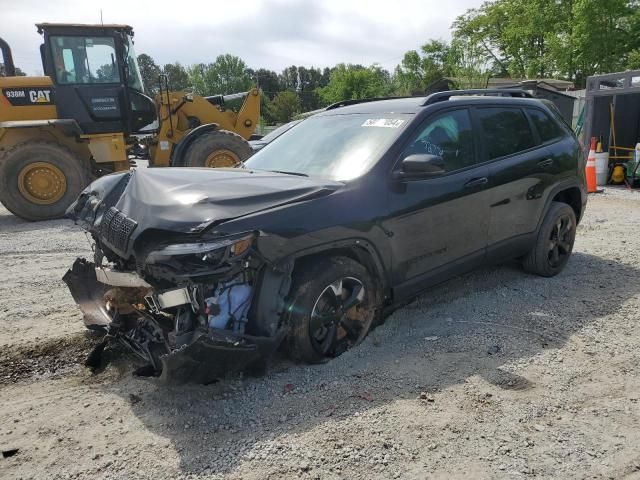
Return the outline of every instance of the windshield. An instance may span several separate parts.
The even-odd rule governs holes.
[[[260,139],[261,141],[270,142],[284,133],[302,121],[300,120],[294,120],[294,121],[284,124],[278,127],[264,136]]]
[[[127,57],[126,58],[128,69],[128,81],[127,79],[128,86],[132,88],[141,92],[144,92],[144,89],[140,72],[138,64],[137,58],[131,37],[127,37],[127,41],[125,46],[126,52]]]
[[[56,72],[56,80],[58,84],[73,84],[116,83],[120,82],[120,74],[117,66],[115,41],[112,37],[102,36],[85,37],[81,36],[51,36],[50,41],[52,49],[53,61]]]
[[[352,114],[346,115],[317,116],[308,118],[276,139],[245,162],[247,168],[294,173],[327,178],[333,180],[346,181],[360,176],[368,171],[378,159],[380,154],[394,141],[409,122],[410,115],[386,114]]]

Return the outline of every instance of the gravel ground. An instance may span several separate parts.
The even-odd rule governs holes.
[[[263,376],[230,378],[210,386],[165,387],[155,380],[131,377],[132,365],[125,357],[94,376],[80,365],[95,338],[84,332],[78,311],[60,278],[77,255],[91,252],[86,236],[68,221],[25,223],[0,209],[0,449],[0,478],[231,478],[235,479],[494,478],[640,478],[640,354],[637,327],[640,304],[640,193],[608,189],[604,194],[591,196],[586,216],[579,229],[574,255],[563,273],[550,280],[524,274],[515,263],[486,269],[447,282],[394,313],[357,348],[322,366],[296,366],[277,358]]]

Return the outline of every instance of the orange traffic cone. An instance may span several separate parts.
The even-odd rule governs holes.
[[[585,174],[586,172],[587,189],[588,193],[594,193],[597,191],[596,170],[595,152],[596,144],[596,138],[592,136],[590,148],[586,165]]]

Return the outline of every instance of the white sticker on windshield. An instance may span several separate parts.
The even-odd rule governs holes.
[[[364,127],[373,127],[394,128],[398,128],[406,121],[401,119],[393,119],[380,118],[376,119],[368,119],[361,125]]]

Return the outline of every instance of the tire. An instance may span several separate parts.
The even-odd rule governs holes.
[[[181,164],[188,167],[211,167],[215,168],[228,167],[235,167],[247,159],[252,155],[253,151],[249,143],[238,134],[225,130],[216,130],[202,134],[189,147]]]
[[[57,143],[42,141],[29,141],[10,148],[0,159],[0,202],[13,214],[27,220],[33,221],[53,219],[62,217],[68,207],[91,181],[90,169],[83,160],[78,158],[67,148]]]
[[[546,277],[553,277],[562,271],[568,261],[572,251],[575,239],[577,223],[575,213],[568,204],[553,201],[538,231],[535,245],[532,249],[523,259],[523,267],[527,272]]]
[[[287,321],[290,329],[287,341],[289,355],[293,360],[311,363],[320,363],[337,356],[360,343],[368,333],[377,314],[378,295],[376,283],[363,265],[347,257],[331,257],[324,260],[305,264],[306,268],[294,277],[290,296]],[[334,309],[347,313],[335,314],[334,319],[330,326],[326,326],[329,318],[328,312]],[[352,307],[342,310],[338,303],[351,303],[355,302]],[[341,300],[337,300],[336,290],[342,291]],[[323,327],[317,328],[319,323],[324,323]],[[338,281],[342,288],[336,288]]]

